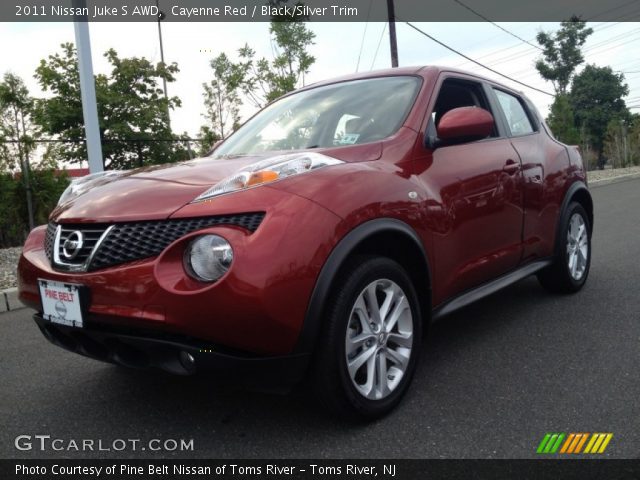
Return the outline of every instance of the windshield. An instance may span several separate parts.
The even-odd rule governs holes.
[[[400,128],[414,101],[420,85],[420,79],[412,76],[391,76],[338,83],[299,92],[275,102],[260,112],[228,139],[213,153],[213,157],[225,157],[255,154],[272,151],[292,150],[360,144],[379,140],[390,136]]]

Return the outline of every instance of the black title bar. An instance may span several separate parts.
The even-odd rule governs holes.
[[[115,480],[214,479],[262,479],[266,478],[299,480],[310,479],[390,480],[487,479],[561,479],[565,480],[614,479],[638,478],[640,474],[640,460],[546,459],[528,460],[369,460],[365,459],[341,460],[103,460],[0,460],[0,478],[7,480],[11,479],[32,480],[38,479],[77,480],[83,479]]]
[[[281,2],[277,8],[263,0],[159,0],[159,7],[154,0],[88,0],[84,2],[76,0],[16,0],[0,2],[0,22],[48,22],[81,21],[100,22],[125,21],[140,22],[161,20],[171,22],[267,22],[275,19],[283,21],[295,18],[302,18],[317,22],[364,22],[368,21],[379,22],[388,20],[387,2],[376,0],[292,0]],[[588,21],[640,21],[640,1],[618,0],[539,0],[526,2],[518,0],[395,0],[396,21],[440,22],[497,21],[561,21],[576,16]],[[87,7],[77,6],[84,3]]]

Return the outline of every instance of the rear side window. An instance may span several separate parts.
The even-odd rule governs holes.
[[[512,135],[516,136],[529,134],[534,132],[535,130],[532,125],[531,121],[522,103],[519,98],[503,91],[494,89],[496,95]]]

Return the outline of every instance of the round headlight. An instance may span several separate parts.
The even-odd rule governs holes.
[[[203,235],[192,241],[186,249],[184,259],[185,269],[190,276],[199,281],[210,282],[216,281],[227,272],[233,260],[233,251],[231,245],[223,238],[217,235]]]

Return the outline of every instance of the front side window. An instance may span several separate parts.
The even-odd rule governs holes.
[[[419,78],[411,76],[393,76],[351,81],[319,87],[293,94],[275,102],[257,114],[219,147],[213,154],[215,158],[257,154],[265,152],[331,147],[366,143],[383,139],[395,133],[402,125],[414,102],[421,83]]]
[[[491,109],[483,91],[481,84],[471,81],[452,78],[448,78],[443,83],[441,87],[431,115],[431,124],[429,128],[437,128],[443,116],[448,112],[454,109],[464,107],[476,107],[484,109],[491,113]],[[497,129],[494,124],[493,131],[489,137],[498,137]]]
[[[507,93],[503,91],[494,89],[496,95],[501,108],[504,113],[507,123],[512,135],[516,136],[529,134],[535,131],[527,114],[520,100],[515,96]]]

